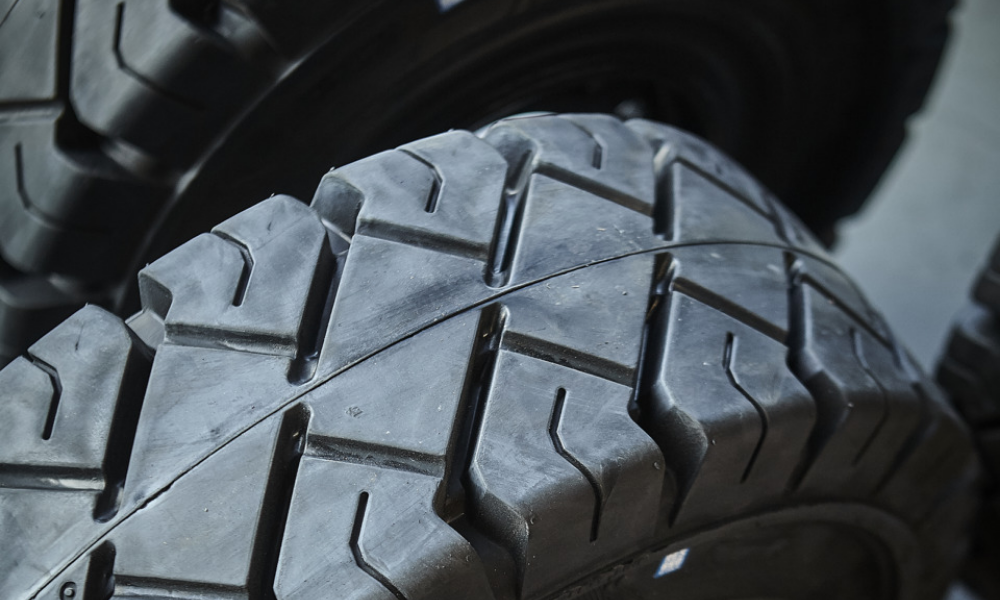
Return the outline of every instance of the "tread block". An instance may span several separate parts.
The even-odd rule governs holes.
[[[455,131],[418,141],[335,170],[324,177],[312,203],[313,208],[347,235],[359,234],[392,240],[484,261],[488,260],[494,233],[496,217],[502,200],[507,163],[491,146],[467,132]]]
[[[590,192],[542,174],[531,175],[527,188],[523,216],[510,253],[511,284],[521,283],[583,264],[655,247],[662,243],[652,234],[652,221],[648,216],[613,203]]]
[[[147,362],[134,346],[127,330],[117,318],[96,307],[85,307],[30,348],[30,360],[19,359],[8,369],[0,371],[1,389],[22,391],[18,394],[9,396],[3,406],[4,419],[0,419],[0,435],[5,441],[0,450],[0,481],[7,479],[5,487],[100,490],[115,483],[106,480],[105,465],[111,451],[128,451],[128,448],[111,448],[114,419],[129,420],[128,412],[136,418],[141,397],[135,397],[134,377],[145,381],[140,372]]]
[[[291,360],[283,357],[206,348],[165,344],[158,349],[136,438],[143,441],[133,451],[125,487],[125,503],[135,504],[169,484],[172,480],[248,427],[278,408],[292,396],[297,388],[286,377]],[[228,379],[238,377],[247,392],[234,393]],[[220,378],[218,373],[228,373],[227,378]]]
[[[434,177],[433,185],[427,192],[423,205],[411,201],[421,197],[411,192],[409,202],[402,206],[394,206],[375,197],[362,208],[359,224],[375,221],[416,229],[423,235],[447,239],[450,243],[468,248],[470,256],[487,261],[492,242],[507,169],[507,162],[494,148],[470,133],[462,131],[454,131],[402,146],[399,149],[417,159]]]
[[[671,522],[692,521],[740,510],[783,494],[805,449],[815,410],[807,392],[790,372],[774,366],[783,364],[787,348],[775,340],[717,310],[678,291],[673,291],[648,335],[651,342],[647,349],[649,374],[640,404],[647,429],[663,450],[669,469],[677,479],[679,496],[672,510]]]
[[[624,124],[643,138],[654,148],[656,165],[661,169],[677,161],[684,163],[689,167],[699,171],[702,175],[715,180],[762,214],[770,214],[773,210],[767,199],[768,193],[760,184],[735,161],[726,156],[699,137],[670,126],[642,119],[631,119]]]
[[[719,245],[707,250],[700,248],[678,248],[674,253],[673,271],[670,286],[743,322],[780,342],[784,342],[788,333],[788,312],[787,277],[785,272],[783,251],[775,248],[748,246]]]
[[[973,298],[978,302],[992,311],[1000,319],[1000,238],[998,238],[993,249],[990,261],[980,274],[973,290]]]
[[[18,599],[29,597],[26,592],[33,589],[59,569],[59,561],[78,552],[101,533],[101,525],[90,518],[98,492],[62,491],[58,493],[34,489],[1,489],[0,494],[0,529],[6,542],[16,540],[17,551],[0,552],[0,569],[5,574],[0,580],[0,597]],[[58,587],[48,596],[38,595],[39,598],[58,598]],[[87,600],[101,600],[95,596],[83,596]],[[60,578],[59,584],[73,580]]]
[[[861,325],[866,328],[884,343],[888,344],[890,337],[885,325],[855,286],[843,273],[828,264],[810,257],[801,256],[796,259],[793,269],[797,271],[796,276],[822,292],[830,302],[836,303],[844,311]]]
[[[924,519],[940,500],[939,494],[927,494],[928,489],[947,489],[948,484],[957,478],[969,480],[977,475],[978,465],[965,429],[947,407],[945,399],[932,387],[919,384],[919,393],[926,404],[923,422],[915,436],[897,457],[893,470],[887,473],[877,492],[878,500],[894,508],[913,521],[918,522]]]
[[[155,499],[114,530],[107,538],[117,551],[114,566],[115,594],[127,597],[140,589],[225,590],[228,597],[247,598],[261,588],[262,572],[267,571],[266,559],[277,543],[274,520],[282,517],[275,501],[281,494],[281,472],[288,467],[283,461],[293,434],[301,436],[303,432],[282,431],[282,420],[276,416],[249,431],[210,457],[196,469],[183,476],[172,485],[170,493]]]
[[[793,333],[791,337],[792,351],[789,362],[799,378],[811,392],[817,404],[818,418],[810,439],[810,458],[798,486],[807,490],[851,489],[855,494],[870,494],[878,484],[879,471],[854,468],[861,460],[869,458],[868,449],[878,437],[886,406],[885,392],[865,369],[859,354],[860,340],[866,336],[861,323],[851,318],[827,296],[810,285],[800,285],[793,290]]]
[[[674,162],[668,168],[670,174],[661,181],[661,195],[666,198],[667,207],[659,210],[666,210],[666,226],[658,226],[658,230],[666,239],[676,242],[690,242],[720,240],[736,240],[774,244],[782,244],[774,223],[766,216],[700,172],[681,162]]]
[[[60,9],[58,0],[38,0],[31,2],[19,2],[15,0],[0,1],[0,102],[26,102],[53,99],[56,94],[56,58],[59,39],[58,32]]]
[[[144,269],[140,275],[140,288],[145,306],[153,308],[165,322],[165,342],[228,348],[295,358],[300,352],[300,335],[304,327],[313,325],[315,296],[330,294],[335,261],[325,227],[308,207],[287,196],[276,196],[222,223],[212,231],[217,235],[202,235]]]
[[[366,356],[392,342],[455,313],[465,307],[483,301],[491,294],[483,280],[483,263],[477,260],[361,235],[355,235],[345,263],[320,359],[319,373],[331,373]]]
[[[78,308],[79,297],[68,293],[56,286],[45,276],[20,274],[0,262],[0,367],[4,366],[30,345],[30,341],[37,340],[75,312]],[[95,297],[94,301],[102,300]]]
[[[637,369],[654,260],[653,256],[643,255],[612,263],[600,264],[552,278],[544,283],[516,292],[503,300],[508,312],[504,334],[505,344],[517,347],[520,352],[555,362],[626,385],[633,385]]]
[[[599,566],[653,535],[663,474],[658,450],[626,413],[632,389],[578,371],[505,350],[501,346],[469,466],[467,490],[476,516],[474,524],[502,543],[514,558],[520,578],[520,597],[541,594],[583,574],[585,569]],[[608,444],[594,447],[580,437],[586,432],[570,432],[569,423],[579,423],[593,418],[592,426],[605,431]],[[558,489],[559,503],[550,500]]]
[[[469,311],[386,349],[375,359],[363,362],[303,397],[312,412],[306,453],[347,462],[381,465],[444,477],[447,458],[454,443],[453,423],[464,408],[462,402],[477,329],[478,317],[475,311]]]
[[[945,356],[938,368],[937,378],[949,392],[964,418],[974,427],[1000,420],[1000,370],[996,369],[1000,362],[1000,326],[992,313],[980,305],[971,304],[961,310],[957,316],[948,344]]]
[[[793,247],[821,257],[829,257],[827,250],[823,245],[801,221],[798,217],[772,196],[768,195],[767,200],[771,207],[772,213],[778,224],[778,230],[782,237]]]
[[[652,150],[643,140],[622,126],[616,118],[606,115],[546,115],[502,120],[487,128],[480,136],[499,149],[514,169],[522,168],[535,171],[584,189],[642,214],[651,215],[655,201],[653,168],[637,169],[637,165],[652,165]]]
[[[395,600],[401,597],[410,600],[421,598],[475,599],[491,597],[483,566],[471,546],[435,514],[432,501],[441,483],[437,477],[327,460],[306,456],[301,460],[281,545],[274,590],[278,600],[309,600],[327,598]]]

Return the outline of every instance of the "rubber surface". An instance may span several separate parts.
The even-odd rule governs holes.
[[[1000,239],[987,265],[980,274],[973,289],[972,301],[958,316],[937,371],[937,379],[949,394],[959,411],[972,428],[987,472],[986,499],[981,516],[977,540],[967,572],[967,578],[974,589],[986,599],[1000,598],[1000,578],[996,566],[1000,561]]]
[[[0,598],[436,598],[651,597],[674,590],[681,597],[847,594],[852,597],[936,598],[963,557],[978,468],[965,426],[896,345],[880,319],[798,222],[740,167],[695,137],[656,123],[595,114],[507,119],[477,132],[451,131],[330,171],[309,205],[278,195],[226,221],[147,267],[140,274],[143,309],[125,323],[98,307],[83,308],[0,372],[0,536]]]
[[[326,169],[443,129],[476,126],[522,110],[602,110],[611,92],[625,94],[622,115],[650,114],[704,134],[743,161],[817,231],[829,234],[836,219],[857,209],[900,144],[905,118],[920,106],[943,47],[950,0],[726,3],[509,1],[505,0],[345,2],[318,5],[310,0],[277,4],[264,0],[0,0],[0,347],[1,365],[88,301],[124,315],[135,310],[134,275],[142,266],[260,198],[279,191],[306,194]],[[558,98],[545,93],[573,73],[576,78]]]

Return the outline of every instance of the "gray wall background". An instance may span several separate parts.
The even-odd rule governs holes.
[[[950,43],[924,110],[911,121],[910,136],[861,214],[841,225],[836,257],[861,286],[870,300],[885,316],[891,327],[929,372],[945,342],[951,319],[964,302],[973,280],[1000,230],[1000,0],[963,0],[953,15]]]

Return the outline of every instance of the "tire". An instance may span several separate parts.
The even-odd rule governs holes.
[[[937,371],[937,378],[972,429],[987,472],[984,504],[977,529],[977,536],[965,577],[971,587],[986,600],[1000,599],[1000,576],[996,567],[1000,562],[1000,237],[990,260],[979,276],[973,290],[973,300],[958,316]]]
[[[827,240],[836,219],[857,209],[898,147],[906,117],[919,107],[941,54],[951,0],[909,2],[856,0],[688,3],[678,0],[606,0],[583,3],[566,0],[395,0],[324,3],[259,0],[4,0],[0,10],[0,364],[23,352],[29,344],[88,301],[124,316],[139,308],[134,276],[140,268],[191,237],[278,190],[304,196],[327,169],[448,128],[474,128],[508,114],[538,110],[613,112],[670,122],[700,134],[742,161]]]
[[[207,598],[654,598],[782,597],[937,598],[964,555],[979,469],[967,430],[851,284],[798,221],[740,167],[695,137],[653,122],[596,115],[546,116],[503,120],[477,132],[451,131],[328,172],[309,205],[276,195],[167,254],[139,274],[143,308],[126,322],[93,305],[80,310],[0,372],[0,533],[8,551],[0,554],[0,598]]]

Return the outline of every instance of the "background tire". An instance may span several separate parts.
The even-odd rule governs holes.
[[[987,472],[986,495],[971,559],[965,574],[970,585],[984,598],[990,600],[1000,598],[1000,574],[997,569],[1000,559],[1000,237],[987,265],[981,273],[973,290],[973,302],[959,313],[937,372],[937,378],[972,429]]]
[[[0,344],[0,361],[6,361],[87,301],[124,315],[139,308],[133,278],[140,267],[258,199],[279,191],[305,196],[325,170],[422,136],[457,127],[477,127],[504,115],[535,110],[618,112],[623,117],[647,116],[699,133],[740,159],[828,241],[836,219],[857,209],[898,147],[906,117],[920,105],[941,53],[951,0],[912,2],[856,0],[745,2],[502,0],[400,0],[335,2],[248,0],[6,0],[0,3]]]
[[[693,136],[651,122],[593,114],[507,119],[473,134],[453,130],[331,171],[309,205],[277,195],[181,246],[141,271],[142,310],[126,323],[95,306],[82,309],[0,372],[0,535],[9,551],[0,554],[0,598],[208,597],[355,598],[715,598],[738,593],[751,597],[936,598],[963,556],[967,523],[975,509],[977,465],[966,430],[851,284],[792,216],[738,166]]]

